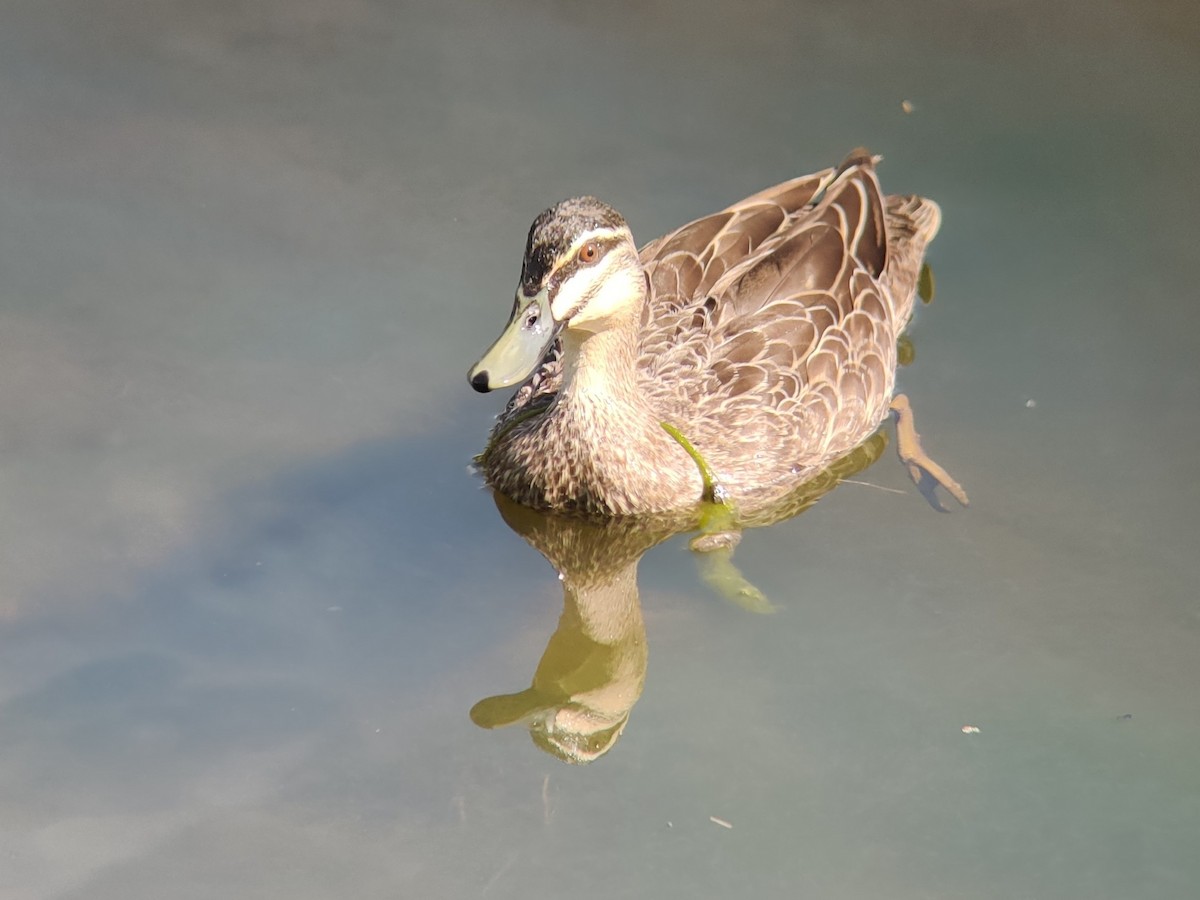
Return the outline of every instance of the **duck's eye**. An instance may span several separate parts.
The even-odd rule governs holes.
[[[579,261],[585,264],[590,264],[596,262],[600,256],[600,247],[598,243],[594,241],[588,241],[578,250],[578,257]]]

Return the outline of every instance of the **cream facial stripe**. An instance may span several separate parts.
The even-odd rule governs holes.
[[[556,322],[566,322],[584,308],[607,278],[620,264],[617,256],[608,251],[624,241],[632,242],[632,238],[627,229],[594,229],[582,234],[572,243],[568,252],[561,257],[561,261],[551,272],[546,281],[550,296],[551,311]],[[598,263],[588,264],[579,261],[578,254],[581,247],[590,240],[601,244],[602,256]],[[577,279],[576,275],[586,270],[592,270],[588,277]]]

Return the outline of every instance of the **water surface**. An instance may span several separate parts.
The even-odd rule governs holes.
[[[1198,356],[1195,274],[1200,27],[1191,4],[672,4],[445,3],[435,9],[365,0],[227,3],[14,0],[0,29],[0,273],[0,896],[16,898],[793,896],[1191,898],[1200,830],[1200,623],[1195,535]],[[501,400],[474,396],[462,377],[507,315],[528,222],[564,195],[594,192],[622,210],[641,241],[774,182],[835,163],[860,143],[882,154],[884,187],[937,198],[946,220],[930,254],[940,289],[913,329],[918,359],[901,374],[928,448],[972,493],[969,511],[931,512],[890,455],[799,518],[747,536],[736,561],[779,610],[763,618],[721,601],[703,582],[680,537],[648,551],[638,573],[648,655],[644,689],[619,743],[593,766],[571,767],[536,749],[521,727],[484,731],[467,714],[480,699],[528,687],[563,606],[554,570],[506,525],[467,468]]]

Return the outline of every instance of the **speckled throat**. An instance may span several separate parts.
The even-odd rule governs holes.
[[[506,495],[530,506],[601,516],[644,514],[679,509],[681,497],[691,496],[700,502],[704,486],[695,464],[679,444],[661,428],[662,416],[649,406],[638,384],[636,370],[639,310],[636,306],[628,317],[600,333],[564,334],[564,369],[561,389],[545,411],[498,424],[480,461],[488,483]]]

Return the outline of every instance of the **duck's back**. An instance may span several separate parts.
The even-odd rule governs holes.
[[[745,493],[816,471],[869,437],[886,415],[894,385],[898,338],[909,320],[924,247],[936,232],[941,218],[935,203],[919,198],[881,195],[873,160],[865,151],[851,155],[842,166],[784,183],[685,226],[643,248],[641,255],[653,288],[644,317],[639,371],[643,392],[664,417],[682,430],[731,488]]]

